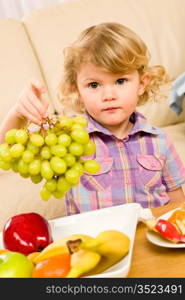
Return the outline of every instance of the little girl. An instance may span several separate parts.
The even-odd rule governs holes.
[[[180,202],[185,200],[181,185],[185,183],[185,170],[181,161],[168,136],[160,129],[148,124],[145,117],[136,111],[137,106],[144,103],[159,93],[160,85],[167,83],[167,74],[162,66],[149,67],[149,57],[147,47],[138,35],[125,26],[115,23],[105,23],[85,29],[73,44],[65,49],[64,72],[62,81],[59,87],[65,115],[68,111],[84,114],[88,121],[87,129],[91,138],[96,145],[96,154],[92,157],[101,163],[101,171],[95,175],[84,174],[81,178],[79,185],[71,189],[65,196],[66,210],[67,215],[133,202],[139,203],[144,207],[154,207],[166,204],[171,200]],[[14,107],[5,118],[0,129],[1,143],[6,131],[14,127],[21,127],[25,120],[40,124],[47,115],[48,101],[40,96],[47,90],[39,81],[30,82],[30,86],[25,88]]]

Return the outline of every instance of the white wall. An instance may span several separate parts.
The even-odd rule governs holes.
[[[74,1],[72,0],[0,0],[0,19],[9,18],[21,19],[24,15],[34,10],[56,5],[59,4],[63,4],[61,3],[67,2]]]

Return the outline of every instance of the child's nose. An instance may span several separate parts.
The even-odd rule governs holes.
[[[103,91],[103,97],[102,95],[103,101],[106,101],[115,100],[116,98],[115,92],[113,87],[107,86],[109,87],[105,87]]]

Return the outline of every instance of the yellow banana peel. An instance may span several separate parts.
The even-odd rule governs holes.
[[[98,264],[101,258],[101,255],[93,251],[87,250],[85,249],[81,249],[76,252],[74,252],[71,256],[71,268],[67,276],[67,278],[75,278],[79,277],[85,273],[95,268]]]
[[[87,249],[91,249],[91,251],[95,251],[101,255],[101,259],[97,265],[96,267],[84,274],[85,278],[87,276],[94,275],[100,273],[101,273],[113,265],[121,260],[129,251],[130,244],[130,240],[128,236],[125,234],[121,232],[114,230],[109,230],[102,232],[97,235],[97,236],[94,240],[81,243],[81,247]]]
[[[80,239],[83,241],[81,242],[90,241],[94,239],[94,238],[90,236],[82,234],[73,234],[62,238],[55,241],[50,244],[45,248],[36,256],[32,258],[32,261],[36,264],[41,261],[47,258],[60,254],[65,253],[69,253],[69,251],[67,245],[67,241],[70,240],[75,240]]]

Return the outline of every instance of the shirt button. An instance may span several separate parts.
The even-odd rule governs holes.
[[[123,148],[123,142],[119,140],[117,140],[117,146],[121,148],[122,146]]]

